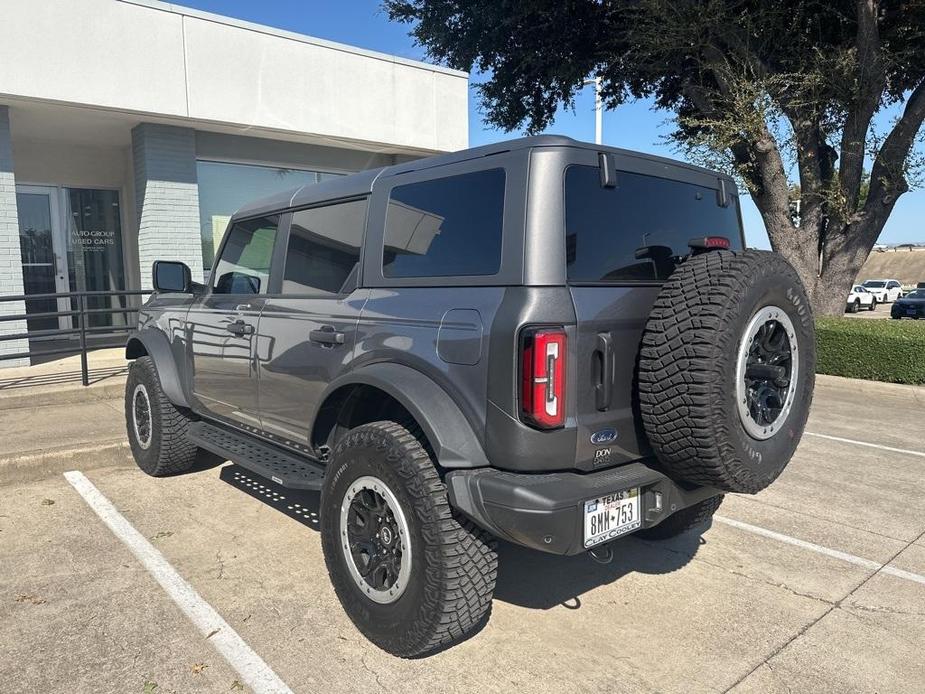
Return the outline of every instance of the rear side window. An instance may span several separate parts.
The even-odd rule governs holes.
[[[363,199],[299,211],[293,214],[290,231],[282,288],[282,294],[339,294],[349,291],[346,285],[359,261],[360,251],[366,220],[367,202]]]
[[[386,220],[383,271],[385,277],[396,278],[492,275],[499,271],[501,260],[505,175],[504,169],[493,169],[393,187],[390,196]]]
[[[722,236],[728,238],[734,250],[742,247],[737,197],[730,194],[728,207],[719,206],[715,189],[657,177],[618,171],[616,188],[602,188],[598,167],[576,165],[566,169],[565,184],[567,277],[570,282],[612,282],[665,280],[690,251],[688,242],[697,237]]]
[[[235,223],[228,232],[219,260],[214,269],[215,282],[213,292],[217,294],[259,294],[268,292],[267,286],[279,222],[279,216],[271,216]]]

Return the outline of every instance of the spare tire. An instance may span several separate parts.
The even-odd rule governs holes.
[[[813,316],[802,283],[791,265],[778,254],[765,251],[712,251],[694,256],[682,263],[662,286],[644,330],[638,369],[639,407],[644,430],[664,470],[675,479],[732,492],[757,493],[778,477],[792,456],[804,430],[813,394],[815,367]]]

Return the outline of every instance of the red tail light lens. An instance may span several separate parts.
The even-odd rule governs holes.
[[[563,426],[565,419],[565,400],[567,345],[566,333],[563,328],[528,328],[523,331],[521,339],[521,416],[524,421],[539,428],[550,429]]]

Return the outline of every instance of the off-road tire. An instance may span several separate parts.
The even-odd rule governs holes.
[[[695,256],[682,263],[661,288],[644,330],[638,368],[639,409],[645,433],[664,469],[676,479],[732,492],[756,493],[776,479],[789,461],[803,433],[812,398],[815,369],[815,343],[812,312],[796,270],[778,254],[764,251],[715,251]],[[738,350],[748,325],[761,309],[771,306],[781,308],[794,325],[799,367],[790,412],[769,438],[759,439],[749,434],[740,417],[736,395]]]
[[[125,400],[126,428],[132,452],[136,463],[141,470],[154,477],[162,477],[187,472],[195,462],[199,449],[188,440],[188,430],[195,417],[187,410],[176,407],[166,396],[162,390],[154,361],[150,356],[142,356],[130,364],[126,385]],[[146,389],[150,405],[151,421],[150,443],[146,449],[136,434],[133,419],[134,400],[136,389],[140,384]]]
[[[653,527],[637,531],[636,535],[641,539],[659,541],[673,538],[692,530],[703,526],[710,521],[724,499],[724,495],[717,495],[675,513],[661,523]]]
[[[333,450],[324,482],[321,505],[322,546],[328,571],[337,595],[349,617],[369,640],[392,655],[409,658],[440,650],[467,637],[488,619],[497,573],[496,541],[491,535],[455,513],[449,505],[446,488],[422,442],[405,427],[389,420],[358,426],[340,439]],[[398,500],[410,529],[412,562],[405,591],[393,603],[381,604],[366,597],[350,573],[340,536],[341,505],[349,486],[361,477],[372,475],[384,482]]]

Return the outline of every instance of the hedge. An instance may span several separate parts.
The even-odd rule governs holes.
[[[925,384],[925,321],[873,320],[838,318],[819,318],[816,322],[817,356],[817,373],[871,380],[910,384]]]

